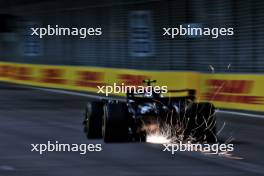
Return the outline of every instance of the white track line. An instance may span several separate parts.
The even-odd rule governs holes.
[[[64,94],[72,95],[76,96],[80,96],[89,98],[100,99],[116,100],[124,101],[124,98],[114,97],[106,97],[102,95],[92,95],[87,93],[83,93],[70,91],[64,90],[55,89],[43,88],[29,86],[33,89],[34,89],[50,92]]]
[[[256,114],[247,113],[239,112],[224,110],[217,110],[217,112],[225,114],[229,114],[243,116],[251,117],[260,118],[264,119],[264,115]]]
[[[88,95],[90,94],[76,92],[64,90],[55,89],[43,88],[34,87],[30,86],[31,88],[44,91],[52,92],[56,93],[72,95],[76,96],[80,96],[85,97],[97,99],[106,99],[113,100],[111,99],[120,100],[124,100],[124,98],[120,98],[116,97],[117,98],[110,97],[106,97],[98,95]],[[264,119],[264,115],[256,114],[247,113],[231,111],[227,110],[217,110],[217,113],[229,114],[242,116],[251,117],[259,118]]]
[[[43,88],[31,87],[34,89],[45,91],[57,93],[64,94],[79,96],[91,98],[99,99],[103,98],[103,96],[95,95],[91,95],[83,93],[68,91],[64,90],[52,89],[47,88]]]

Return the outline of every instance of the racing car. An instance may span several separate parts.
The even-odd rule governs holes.
[[[137,94],[133,92],[127,92],[126,99],[125,101],[117,100],[109,100],[103,99],[99,101],[94,101],[87,103],[85,111],[85,118],[83,122],[85,135],[90,139],[100,138],[104,140],[104,142],[126,142],[130,141],[145,142],[148,133],[154,133],[165,127],[171,129],[170,135],[179,136],[178,139],[183,140],[187,140],[190,138],[196,142],[204,142],[213,143],[217,141],[216,132],[216,125],[215,108],[213,104],[208,102],[196,102],[196,91],[192,89],[185,89],[183,90],[171,90],[170,93],[187,93],[183,96],[174,96],[164,97],[163,95],[152,92],[151,96],[143,94]],[[144,80],[143,82],[149,86],[157,81],[155,80]]]

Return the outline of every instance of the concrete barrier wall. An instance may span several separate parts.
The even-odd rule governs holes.
[[[38,64],[23,64],[4,62],[0,62],[0,81],[44,87],[89,92],[96,93],[98,90],[97,86],[119,84],[123,83],[126,85],[142,85],[142,79],[153,79],[157,80],[157,85],[163,86],[167,85],[169,90],[182,89],[197,89],[197,101],[212,101],[217,107],[221,108],[258,111],[264,111],[264,75],[260,74],[213,74],[183,71],[179,72],[175,71],[148,71],[138,70],[106,68],[90,67],[66,66],[36,65]],[[120,94],[120,96],[124,96],[124,94]]]

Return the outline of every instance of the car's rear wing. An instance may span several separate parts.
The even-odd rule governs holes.
[[[168,94],[167,92],[168,97],[175,98],[185,98],[193,100],[195,100],[196,96],[196,90],[194,89],[183,89],[179,90],[168,90]]]
[[[155,94],[151,97],[148,98],[159,98],[168,99],[166,98],[173,99],[189,99],[194,101],[196,98],[196,90],[194,89],[183,89],[179,90],[168,90],[168,92],[162,95],[158,94]],[[147,98],[143,96],[145,94],[143,93],[131,93],[127,92],[127,98],[136,98],[138,99]]]

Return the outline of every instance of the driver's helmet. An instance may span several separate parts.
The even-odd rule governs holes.
[[[158,112],[157,108],[155,103],[151,103],[147,102],[149,103],[143,103],[139,104],[137,110],[137,114],[146,115],[156,115]]]

